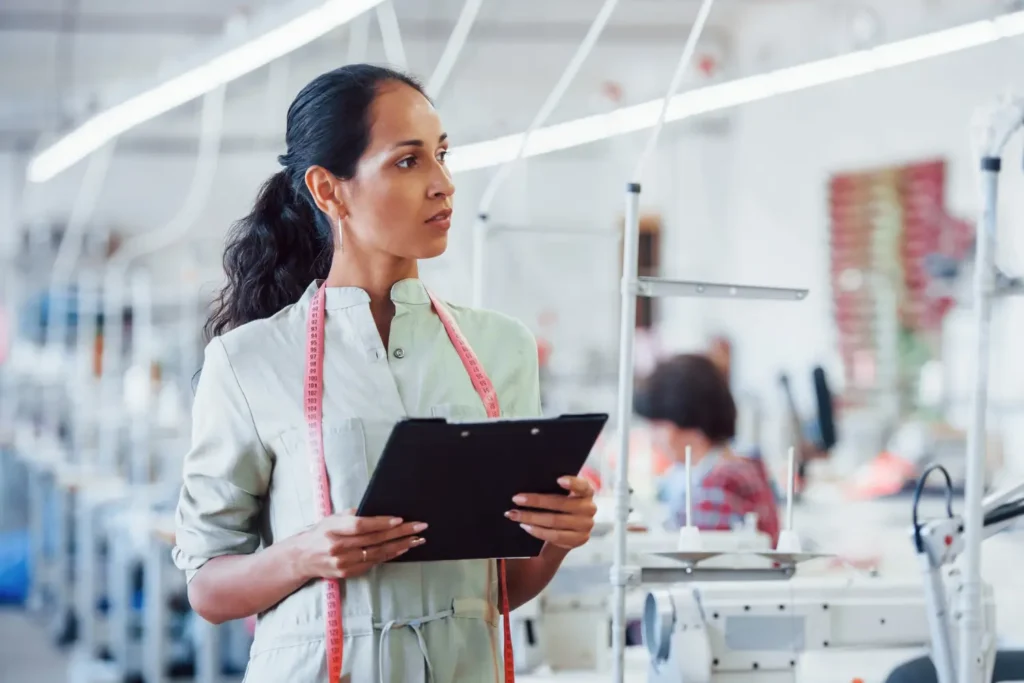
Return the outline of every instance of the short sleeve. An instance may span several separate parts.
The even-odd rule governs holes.
[[[518,337],[516,361],[517,365],[510,393],[512,397],[509,408],[506,412],[510,416],[519,418],[540,417],[542,413],[539,372],[539,351],[535,337],[524,325],[520,324]]]
[[[176,543],[172,556],[177,567],[185,571],[187,580],[191,580],[200,567],[215,556],[254,553],[259,546],[258,518],[262,501],[268,489],[272,468],[271,460],[258,435],[249,406],[238,382],[222,341],[216,337],[206,348],[205,359],[194,400],[191,447],[183,462],[183,482],[176,513]]]

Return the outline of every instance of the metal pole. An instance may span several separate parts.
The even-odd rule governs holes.
[[[626,566],[629,501],[628,463],[634,384],[634,353],[636,314],[636,297],[638,293],[639,202],[644,167],[655,145],[665,121],[669,104],[680,84],[682,75],[688,66],[714,1],[704,0],[688,37],[668,90],[663,101],[658,121],[640,156],[634,174],[634,181],[627,186],[623,243],[623,261],[621,286],[620,335],[617,414],[619,443],[615,485],[616,511],[614,533],[614,558],[610,577],[613,588],[613,630],[612,635],[613,683],[625,683],[625,606],[626,590],[630,577]]]
[[[694,527],[692,509],[692,445],[687,445],[685,451],[686,508],[686,527]]]
[[[1000,165],[999,157],[985,157],[982,161],[983,210],[977,228],[973,291],[976,371],[972,395],[972,417],[968,434],[964,513],[965,555],[959,670],[959,683],[979,683],[983,680],[982,639],[984,625],[981,610],[981,578],[982,500],[985,469],[986,419],[989,364],[989,345],[992,295],[993,291],[998,176]]]
[[[787,483],[786,524],[785,529],[793,531],[793,501],[795,489],[795,476],[796,472],[795,463],[795,447],[790,447],[788,451]]]
[[[181,363],[180,372],[185,397],[191,397],[192,376],[199,370],[200,362],[200,347],[201,331],[203,324],[200,313],[200,301],[194,289],[190,287],[187,294],[182,296],[181,323],[179,328],[180,336]],[[191,406],[191,399],[186,402]]]
[[[99,298],[99,279],[94,269],[89,268],[80,275],[78,289],[77,360],[73,385],[75,392],[72,397],[75,409],[72,419],[72,456],[76,458],[79,465],[90,467],[94,464],[92,458],[94,454],[92,434],[99,396],[95,392],[97,384],[93,373],[97,328],[97,321]]]
[[[131,367],[139,374],[139,389],[141,393],[138,399],[142,402],[143,410],[136,413],[131,419],[132,450],[129,462],[129,482],[135,484],[151,484],[153,469],[152,463],[153,455],[151,439],[154,405],[152,373],[154,359],[153,346],[153,299],[150,276],[144,271],[136,271],[131,279],[133,320],[132,359]]]
[[[48,290],[49,302],[46,336],[48,347],[51,343],[64,352],[67,309],[63,297],[67,295],[65,288],[71,282],[74,270],[80,259],[83,250],[84,234],[91,220],[112,160],[116,143],[116,139],[89,159],[82,182],[76,195],[57,254],[54,261]]]
[[[472,263],[471,267],[472,279],[472,290],[471,305],[475,308],[483,308],[484,288],[483,284],[486,267],[486,245],[488,230],[487,226],[488,216],[484,213],[479,213],[474,221],[471,234],[472,244]]]
[[[953,649],[951,645],[946,598],[946,588],[942,575],[941,567],[932,556],[930,545],[918,554],[925,583],[925,596],[928,609],[928,620],[932,643],[932,658],[939,683],[957,683],[954,674]]]
[[[623,243],[623,263],[621,285],[620,334],[617,413],[618,423],[618,455],[616,460],[614,551],[611,581],[613,585],[613,617],[612,624],[613,682],[620,683],[624,682],[625,634],[625,594],[629,579],[626,569],[627,529],[629,502],[628,468],[631,416],[633,411],[635,322],[636,314],[636,295],[633,289],[638,273],[639,224],[639,200],[641,189],[640,183],[631,183],[627,186]]]
[[[120,375],[122,366],[124,339],[124,315],[126,287],[124,283],[125,274],[120,268],[108,268],[105,273],[102,293],[103,311],[103,340],[99,389],[101,400],[99,407],[101,414],[97,447],[97,460],[101,472],[108,474],[119,474],[121,421],[120,412],[123,406],[119,406],[121,392]]]

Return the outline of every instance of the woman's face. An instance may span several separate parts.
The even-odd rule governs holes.
[[[382,85],[371,110],[371,132],[369,145],[360,160],[354,178],[340,183],[344,211],[341,220],[345,228],[343,239],[352,239],[363,249],[384,253],[405,259],[420,259],[436,257],[445,252],[452,211],[452,199],[455,189],[445,162],[448,146],[447,138],[436,111],[424,96],[404,83],[387,83]]]

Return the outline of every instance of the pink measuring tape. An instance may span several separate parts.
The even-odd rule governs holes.
[[[307,424],[311,470],[316,482],[318,503],[317,522],[333,514],[322,432],[322,389],[324,342],[325,290],[322,285],[313,297],[308,318],[305,412]],[[500,418],[500,406],[495,388],[445,305],[428,291],[429,298],[485,407],[488,418]],[[343,643],[342,602],[340,584],[335,580],[325,580],[327,659],[330,683],[340,683],[343,658]],[[506,570],[506,560],[498,560],[502,601],[501,610],[504,633],[504,669],[506,683],[515,683],[514,658],[511,638]]]

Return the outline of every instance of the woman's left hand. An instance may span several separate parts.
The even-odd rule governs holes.
[[[595,490],[586,479],[567,475],[558,480],[558,485],[569,491],[569,496],[544,494],[519,494],[513,497],[513,503],[532,510],[511,510],[505,513],[506,517],[520,524],[529,534],[550,544],[566,550],[580,547],[589,540],[597,508],[593,500]]]

